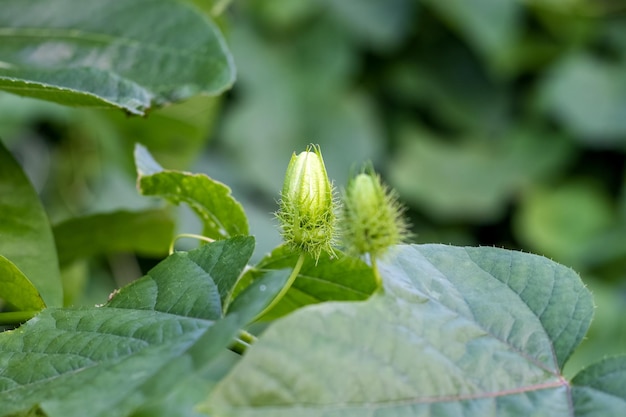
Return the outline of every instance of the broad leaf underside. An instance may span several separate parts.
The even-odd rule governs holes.
[[[451,416],[524,415],[573,416],[569,383],[560,375],[560,366],[579,342],[589,324],[592,311],[591,296],[574,272],[541,257],[492,248],[460,248],[438,245],[400,246],[380,266],[386,290],[363,303],[326,303],[302,309],[271,326],[250,352],[218,386],[204,406],[217,416]]]

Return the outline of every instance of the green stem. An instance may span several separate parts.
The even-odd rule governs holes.
[[[244,341],[239,338],[238,338],[233,341],[233,343],[227,348],[232,351],[240,355],[243,355],[247,349],[248,348],[250,347],[250,344]]]
[[[253,321],[257,320],[268,312],[275,307],[288,291],[300,272],[306,256],[304,252],[301,252],[297,261],[286,283],[281,290],[267,307],[260,313],[256,317]]]
[[[370,255],[371,266],[373,270],[374,275],[376,284],[378,290],[382,290],[383,288],[382,279],[379,272],[377,265],[377,260],[375,256]]]
[[[239,334],[239,338],[241,341],[246,343],[250,345],[250,344],[254,343],[257,339],[254,335],[244,330],[240,330]]]
[[[8,325],[19,324],[24,322],[34,317],[40,311],[20,311],[18,312],[6,312],[0,313],[0,325]]]
[[[242,356],[245,352],[257,339],[254,335],[244,330],[240,330],[239,335],[232,343],[229,347],[230,350]]]
[[[182,238],[193,238],[210,243],[216,242],[215,241],[215,240],[207,237],[205,236],[194,234],[188,233],[184,233],[176,236],[175,236],[170,245],[169,250],[169,255],[173,254],[176,241]]]

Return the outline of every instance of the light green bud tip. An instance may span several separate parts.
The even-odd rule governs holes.
[[[332,246],[334,242],[336,217],[334,210],[335,203],[333,193],[333,188],[328,178],[319,146],[310,145],[306,151],[297,155],[294,153],[288,166],[282,191],[279,211],[277,215],[281,223],[282,234],[285,241],[296,249],[309,253],[317,260],[323,251],[333,254]]]
[[[355,255],[361,255],[367,253],[374,257],[381,255],[391,246],[403,242],[408,236],[408,225],[403,216],[404,209],[398,201],[396,194],[382,183],[380,178],[370,167],[350,180],[344,194],[343,218],[341,222],[343,240],[347,251]]]

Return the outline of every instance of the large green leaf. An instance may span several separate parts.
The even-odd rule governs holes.
[[[153,196],[160,196],[175,204],[185,202],[197,213],[204,225],[203,234],[211,239],[222,239],[234,236],[248,234],[248,224],[243,208],[231,195],[231,191],[229,187],[202,174],[192,174],[184,172],[165,170],[155,161],[147,150],[142,145],[136,145],[135,152],[135,158],[138,174],[138,186],[142,195]]]
[[[165,0],[152,0],[89,2],[78,0],[36,0],[25,2],[18,0],[0,0],[0,33],[0,88],[13,93],[74,105],[119,108],[134,114],[144,114],[154,106],[187,98],[196,93],[219,94],[234,82],[234,64],[218,29],[202,12],[184,2]]]
[[[152,398],[158,398],[181,382],[189,383],[186,378],[201,377],[194,373],[204,371],[232,339],[235,333],[244,323],[234,314],[227,319],[217,321],[222,315],[218,279],[212,279],[225,271],[218,265],[230,264],[235,271],[244,267],[251,238],[238,238],[203,246],[189,253],[175,253],[151,270],[148,275],[124,288],[104,307],[72,309],[47,309],[20,328],[0,335],[0,416],[23,415],[27,410],[39,409],[49,417],[92,416],[127,416],[132,410],[143,407]]]
[[[136,252],[143,255],[152,255],[156,256],[166,254],[173,237],[174,223],[170,215],[162,210],[148,210],[137,212],[119,211],[111,213],[96,214],[89,216],[73,218],[54,226],[54,236],[61,265],[69,263],[74,260],[107,253],[129,251]]]
[[[332,257],[324,252],[317,261],[311,257],[306,258],[296,279],[289,290],[281,300],[263,319],[267,320],[272,319],[288,314],[294,310],[306,305],[328,301],[347,301],[366,300],[377,288],[372,268],[359,259],[349,257],[337,250],[336,256]],[[300,255],[285,245],[281,245],[259,262],[255,267],[250,269],[241,280],[240,285],[244,286],[264,276],[268,271],[292,269]]]
[[[575,415],[579,417],[622,417],[626,408],[626,356],[618,356],[605,359],[583,370],[572,380]]]
[[[466,416],[573,416],[568,382],[561,376],[561,367],[586,332],[593,310],[591,296],[574,272],[542,257],[494,248],[463,248],[438,245],[399,246],[379,265],[385,290],[364,302],[325,303],[300,309],[270,326],[246,355],[212,392],[204,407],[217,417],[279,416]]]
[[[47,306],[60,306],[62,302],[62,289],[57,260],[57,255],[49,222],[43,208],[35,191],[18,164],[0,141],[0,254],[12,262],[37,289]],[[29,292],[28,284],[24,280],[14,281],[11,275],[7,276],[3,274],[0,278],[0,286],[6,279],[20,285],[25,284],[24,291]]]

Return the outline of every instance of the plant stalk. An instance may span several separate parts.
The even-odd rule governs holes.
[[[377,264],[377,260],[375,256],[370,255],[370,260],[372,269],[374,274],[376,286],[378,290],[382,290],[383,288],[382,279],[379,272]]]

